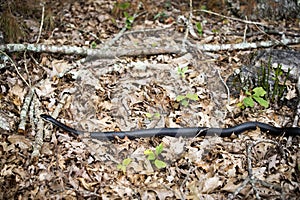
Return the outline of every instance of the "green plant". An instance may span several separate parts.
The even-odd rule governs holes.
[[[145,114],[146,116],[149,120],[153,120],[155,118],[160,118],[160,113],[156,113],[158,112],[154,113],[147,113]]]
[[[167,17],[166,13],[162,12],[159,13],[154,16],[154,20],[165,18]]]
[[[200,10],[207,10],[207,7],[205,5],[201,5]]]
[[[121,17],[123,15],[125,18],[125,28],[129,30],[131,27],[135,17],[129,14],[130,10],[132,10],[130,2],[116,2],[114,6],[112,12],[113,16],[117,17]],[[115,24],[116,20],[112,18],[112,20]]]
[[[154,163],[155,166],[159,169],[165,168],[166,167],[166,163],[163,161],[158,159],[159,155],[162,153],[163,149],[163,143],[162,143],[157,146],[156,145],[155,152],[153,150],[149,149],[145,150],[144,153],[147,157],[147,159],[153,163]]]
[[[212,32],[215,33],[219,33],[221,31],[218,29],[212,29]]]
[[[190,100],[196,101],[199,100],[198,95],[196,94],[191,93],[187,93],[185,96],[181,95],[179,95],[176,97],[176,101],[180,102],[183,106],[187,107],[189,103]]]
[[[266,94],[266,91],[261,87],[255,87],[252,92],[246,91],[246,93],[244,93],[248,96],[244,98],[242,103],[241,103],[238,105],[242,108],[249,107],[253,108],[255,103],[254,101],[258,102],[257,103],[265,108],[268,108],[269,106],[269,102],[263,98]]]
[[[185,77],[185,73],[186,73],[188,69],[187,65],[186,67],[178,67],[177,70],[177,74],[181,76],[183,79]]]
[[[283,97],[284,91],[286,88],[286,81],[287,81],[289,77],[290,69],[288,69],[288,73],[287,71],[286,75],[282,69],[282,65],[278,64],[277,68],[272,67],[271,62],[271,61],[270,57],[266,67],[262,63],[261,70],[257,75],[258,77],[257,84],[255,85],[263,87],[266,90],[267,96],[270,100],[270,101],[274,103],[275,102],[279,99]]]
[[[240,73],[234,81],[236,85],[240,85],[236,88],[242,89],[245,93],[247,97],[243,99],[244,100],[237,105],[242,108],[249,107],[253,107],[255,102],[262,106],[266,108],[268,107],[270,103],[277,104],[282,98],[286,89],[286,81],[289,79],[290,69],[285,73],[282,68],[282,64],[278,64],[276,68],[272,66],[271,58],[270,56],[267,63],[262,61],[261,65],[253,69],[257,72],[252,73],[251,70],[246,70],[242,73]]]
[[[121,10],[127,10],[130,6],[131,4],[128,2],[118,2],[114,5]]]
[[[94,40],[90,45],[91,48],[94,49],[97,47],[97,44]]]
[[[185,73],[186,73],[188,69],[187,65],[186,67],[178,67],[177,70],[177,74],[181,76],[183,79],[185,77]]]
[[[131,158],[127,158],[123,160],[121,164],[120,162],[117,166],[117,169],[123,171],[124,175],[126,173],[127,167],[131,162],[132,161]]]
[[[124,15],[126,19],[125,24],[126,29],[129,29],[127,30],[131,29],[132,24],[134,20],[134,16],[129,15],[127,12],[124,12]]]
[[[196,28],[199,35],[202,36],[203,32],[202,24],[200,22],[196,22]]]

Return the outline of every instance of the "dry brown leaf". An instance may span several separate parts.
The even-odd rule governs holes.
[[[77,178],[81,183],[85,189],[90,190],[92,190],[92,187],[100,183],[97,182],[90,182],[92,183],[85,182],[87,181],[83,178]]]
[[[13,170],[16,166],[17,165],[13,165],[9,164],[11,165],[4,165],[4,166],[1,170],[1,175],[2,177],[9,176],[12,174]]]
[[[50,181],[54,176],[54,174],[50,173],[48,172],[50,171],[43,170],[43,171],[39,173],[39,181]]]
[[[28,149],[32,147],[31,141],[28,139],[23,135],[12,135],[8,137],[8,141],[12,144],[16,145],[17,146],[23,150],[24,150]]]
[[[16,84],[13,85],[13,86],[9,91],[14,95],[20,99],[19,101],[24,99],[25,94],[27,93],[27,89],[23,89],[25,88],[20,86],[22,85]],[[15,104],[19,106],[21,104]]]
[[[234,192],[240,187],[241,183],[237,184],[237,185],[233,183],[237,181],[233,178],[230,179],[228,179],[226,185],[221,188],[222,191],[224,191],[232,193]]]
[[[203,193],[210,193],[212,192],[222,184],[222,182],[219,177],[212,177],[210,178],[209,178],[202,180],[201,181],[199,190]]]
[[[287,93],[285,97],[287,100],[291,100],[293,98],[297,97],[297,91],[295,86],[287,86]]]

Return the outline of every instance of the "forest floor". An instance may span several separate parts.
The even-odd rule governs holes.
[[[234,72],[244,66],[249,66],[262,49],[276,49],[299,50],[300,44],[286,45],[281,44],[264,46],[264,41],[281,41],[285,39],[299,39],[299,20],[284,21],[264,20],[256,21],[244,20],[201,11],[201,5],[193,5],[192,17],[188,3],[156,1],[151,3],[147,1],[135,1],[117,4],[113,1],[88,1],[47,2],[44,14],[43,28],[40,29],[41,12],[37,15],[29,14],[19,18],[27,27],[26,36],[19,42],[38,43],[49,45],[61,45],[101,49],[102,55],[67,55],[63,52],[25,52],[7,53],[12,60],[1,61],[0,76],[1,93],[0,98],[0,160],[0,199],[208,199],[297,199],[300,194],[300,137],[272,136],[259,130],[247,131],[240,135],[226,138],[216,137],[181,138],[163,137],[139,138],[133,140],[116,138],[112,141],[101,141],[85,137],[76,137],[53,126],[38,116],[43,113],[47,113],[73,128],[90,131],[128,131],[142,129],[169,127],[230,127],[248,121],[258,121],[280,127],[300,124],[297,120],[297,105],[299,98],[297,91],[296,80],[286,80],[284,103],[272,102],[266,109],[256,101],[253,107],[243,107],[243,100],[248,97],[245,90],[237,89],[227,81]],[[144,151],[156,153],[154,160],[148,158]],[[244,43],[256,45],[243,48]],[[231,44],[227,50],[222,44]],[[35,9],[42,10],[39,4]]]

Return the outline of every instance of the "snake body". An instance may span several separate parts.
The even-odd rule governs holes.
[[[247,122],[228,128],[214,128],[202,127],[180,128],[158,128],[138,130],[131,131],[109,132],[89,132],[77,130],[66,125],[60,122],[49,115],[45,114],[42,114],[41,117],[46,120],[65,131],[72,133],[76,135],[82,135],[87,133],[91,136],[89,137],[100,140],[112,140],[117,137],[122,139],[126,137],[130,139],[146,137],[162,136],[181,137],[188,137],[211,136],[230,137],[233,133],[237,135],[249,130],[254,130],[258,128],[262,131],[275,136],[283,135],[286,136],[293,136],[300,135],[300,127],[285,127],[281,128],[270,125],[265,123],[259,122]]]

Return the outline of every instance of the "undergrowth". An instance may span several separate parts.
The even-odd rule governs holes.
[[[261,66],[256,75],[257,78],[255,79],[253,85],[249,84],[245,87],[243,87],[244,92],[247,96],[237,105],[243,109],[247,107],[254,107],[255,102],[264,107],[264,108],[268,108],[270,103],[277,105],[279,101],[283,99],[287,86],[286,85],[286,81],[288,80],[290,72],[290,68],[286,74],[282,69],[282,65],[278,63],[277,67],[273,67],[271,61],[270,57],[266,65],[262,63]]]

